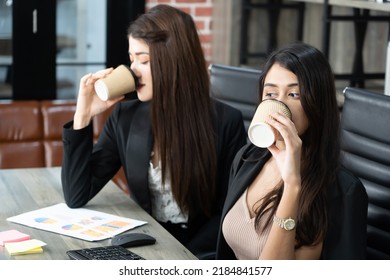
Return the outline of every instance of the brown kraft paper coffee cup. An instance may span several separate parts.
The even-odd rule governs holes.
[[[283,114],[287,117],[291,119],[291,112],[286,104],[282,102],[275,99],[268,99],[262,101],[259,105],[255,113],[249,128],[248,133],[249,140],[255,145],[262,148],[266,148],[270,146],[275,143],[278,132],[266,122],[270,118],[270,113],[275,112],[279,112]]]
[[[113,70],[110,74],[103,78],[96,81],[94,86],[97,94],[101,100],[106,101],[133,91],[136,89],[137,79],[133,72],[128,66],[124,65],[120,65]]]

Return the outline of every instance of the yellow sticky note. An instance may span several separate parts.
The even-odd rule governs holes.
[[[37,253],[42,253],[43,251],[42,246],[46,246],[46,243],[36,239],[31,239],[33,240],[28,240],[19,242],[5,243],[5,247],[9,254],[12,255],[30,254]]]

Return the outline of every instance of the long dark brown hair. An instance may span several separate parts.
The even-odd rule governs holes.
[[[211,214],[216,191],[216,158],[215,137],[213,131],[211,101],[209,93],[210,88],[206,62],[195,24],[191,16],[177,9],[167,5],[157,5],[138,18],[130,25],[128,32],[133,38],[143,40],[149,46],[151,71],[153,82],[153,98],[151,104],[152,131],[161,159],[162,179],[165,183],[167,171],[169,173],[173,195],[182,211],[190,213],[201,210],[206,216]]]
[[[309,127],[301,137],[302,141],[301,177],[302,187],[298,210],[296,235],[297,247],[316,244],[325,238],[327,227],[327,202],[326,195],[329,188],[336,186],[340,151],[339,128],[340,117],[337,103],[334,76],[332,69],[324,55],[315,47],[302,43],[296,43],[271,54],[265,64],[259,82],[259,95],[261,101],[265,78],[271,67],[276,63],[295,74],[298,79],[302,107],[309,121]],[[283,183],[278,188],[266,195],[261,202],[261,206],[257,209],[256,226],[264,213],[269,210],[272,214],[268,220],[268,226],[272,221],[272,217],[275,213],[280,201],[283,191]],[[270,158],[270,152],[265,149],[260,151],[259,156]]]

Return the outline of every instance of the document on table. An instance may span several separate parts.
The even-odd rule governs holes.
[[[65,203],[60,203],[52,206],[28,212],[15,216],[7,218],[8,221],[40,229],[89,241],[94,241],[106,239],[133,228],[146,224],[148,222],[113,215],[98,211],[82,208],[70,209]]]

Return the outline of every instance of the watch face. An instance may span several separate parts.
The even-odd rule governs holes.
[[[284,224],[284,228],[287,230],[293,230],[295,227],[295,221],[293,219],[289,218],[290,219],[285,220]]]

